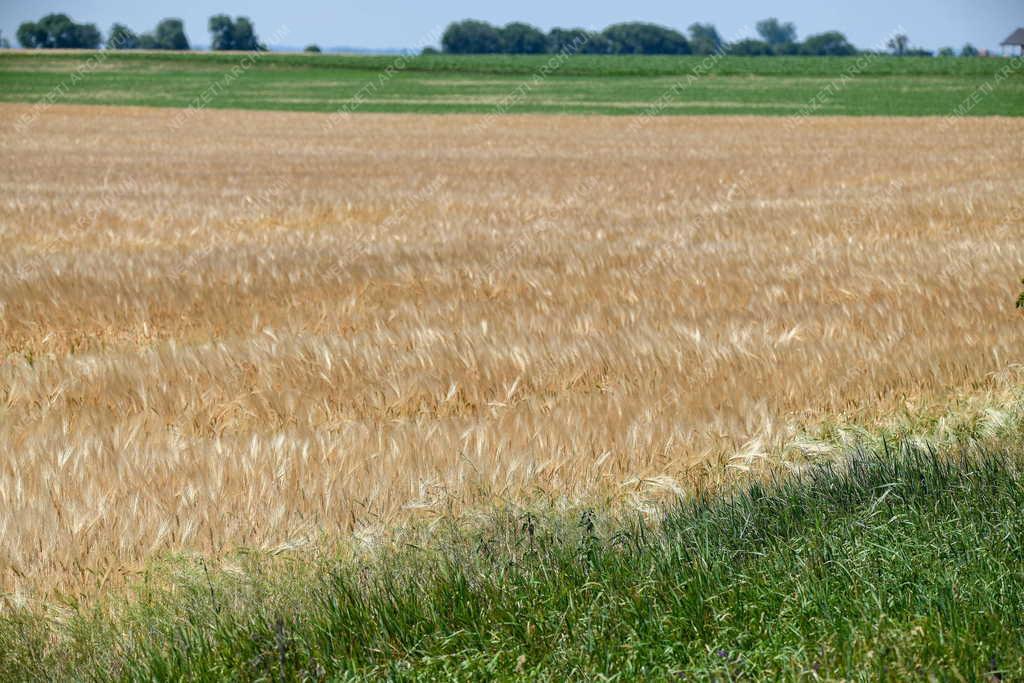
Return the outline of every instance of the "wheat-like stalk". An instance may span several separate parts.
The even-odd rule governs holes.
[[[363,115],[326,132],[317,114],[202,112],[190,119],[190,130],[170,131],[173,111],[53,106],[23,135],[8,126],[25,108],[3,104],[0,112],[0,589],[24,595],[93,591],[139,569],[152,555],[175,548],[215,555],[240,546],[282,550],[370,532],[398,521],[541,495],[638,504],[718,482],[788,443],[812,450],[802,430],[832,419],[869,424],[901,411],[942,411],[952,397],[998,389],[995,373],[1023,360],[1020,317],[1012,310],[1024,252],[1014,208],[1024,204],[1020,172],[1024,122],[997,118],[943,122],[929,119],[812,119],[792,130],[773,118],[664,118],[630,132],[627,118],[509,116],[484,129],[464,116]]]

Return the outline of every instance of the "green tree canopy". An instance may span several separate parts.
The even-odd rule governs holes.
[[[234,28],[234,39],[235,45],[234,49],[248,51],[266,50],[265,46],[259,42],[254,30],[254,26],[249,18],[242,16],[236,17]]]
[[[449,25],[443,35],[441,42],[443,52],[453,54],[504,54],[557,53],[567,49],[584,54],[656,54],[669,55],[692,54],[713,54],[726,47],[715,26],[709,23],[692,23],[688,29],[689,37],[669,27],[643,22],[626,22],[612,25],[597,33],[581,28],[552,28],[546,36],[534,26],[520,22],[513,22],[499,28],[480,20],[463,20]],[[796,26],[791,22],[781,22],[774,17],[758,22],[757,29],[762,39],[745,39],[729,45],[729,52],[738,55],[853,55],[859,53],[841,32],[831,31],[810,36],[802,43],[797,42]],[[210,28],[216,46],[222,35],[231,35],[230,17],[219,15],[212,18]],[[930,54],[925,51],[910,49],[905,54]]]
[[[766,41],[751,38],[747,38],[730,44],[729,49],[730,54],[741,56],[765,56],[774,54],[771,46]]]
[[[702,55],[713,54],[720,50],[723,46],[723,42],[717,30],[713,24],[692,23],[689,27],[689,40],[690,46],[694,54]]]
[[[209,17],[208,28],[211,35],[211,49],[225,51],[261,51],[267,49],[265,45],[260,43],[254,31],[254,25],[248,17],[240,16],[233,21],[229,15],[220,14]]]
[[[190,50],[190,45],[185,33],[182,20],[174,18],[167,18],[159,22],[153,34],[158,49],[173,50]]]
[[[801,53],[808,55],[831,56],[847,56],[857,54],[857,50],[840,31],[830,31],[807,37],[801,46]]]
[[[19,42],[24,48],[42,48],[46,49],[63,48],[98,49],[101,43],[101,35],[95,24],[77,24],[64,14],[50,14],[45,16],[37,22],[26,22],[20,25],[16,34]]]
[[[897,34],[891,38],[887,43],[887,47],[893,51],[898,56],[903,56],[907,51],[909,44],[909,37],[905,34]]]
[[[582,28],[556,28],[550,30],[547,37],[547,52],[558,53],[564,50],[569,50],[585,54],[607,54],[610,50],[610,42],[600,33],[593,32]]]
[[[610,43],[610,52],[614,54],[689,54],[691,50],[687,39],[679,32],[666,27],[654,24],[638,22],[631,22],[611,25],[602,32],[604,36]]]
[[[475,20],[465,20],[450,24],[445,31],[441,40],[442,47],[444,52],[456,54],[491,54],[501,52],[503,47],[502,37],[498,29],[486,22]]]
[[[231,50],[233,43],[233,22],[230,16],[223,14],[219,14],[210,17],[208,21],[208,30],[211,35],[211,50]]]
[[[44,29],[40,28],[36,22],[24,22],[19,27],[16,33],[17,39],[21,46],[27,48],[41,48],[45,47],[49,37]]]
[[[185,33],[182,19],[168,18],[160,21],[154,31],[136,35],[129,27],[116,23],[112,26],[106,45],[108,49],[182,50],[191,50],[188,39]]]
[[[791,22],[782,23],[777,18],[771,17],[756,23],[756,31],[767,45],[773,46],[796,43],[797,39],[797,33],[795,25]]]
[[[126,26],[119,23],[114,23],[111,27],[106,45],[106,49],[139,49],[139,37],[136,33]]]
[[[963,46],[960,52],[960,57],[975,57],[979,56],[979,50],[969,43],[968,43]]]
[[[512,22],[498,30],[501,41],[502,51],[511,54],[533,54],[544,53],[547,49],[547,38],[541,30],[531,25],[520,22]]]

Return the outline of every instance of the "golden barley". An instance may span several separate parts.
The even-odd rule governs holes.
[[[771,118],[664,118],[630,130],[628,118],[507,117],[481,127],[480,117],[363,115],[330,129],[317,114],[201,112],[175,132],[171,110],[53,106],[21,136],[10,125],[26,107],[3,104],[0,114],[0,590],[38,595],[92,591],[136,570],[154,553],[180,548],[214,555],[239,546],[285,549],[365,532],[410,516],[444,514],[497,499],[518,501],[539,491],[565,498],[642,501],[719,479],[730,460],[741,467],[824,419],[872,420],[988,389],[995,374],[1024,360],[1021,323],[1011,306],[1024,261],[1018,206],[1024,205],[1024,121],[992,118],[944,123],[926,119],[813,119],[791,128]]]

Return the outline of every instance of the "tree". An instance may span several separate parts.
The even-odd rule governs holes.
[[[558,53],[565,50],[587,54],[607,54],[610,50],[610,43],[602,34],[588,31],[582,28],[573,28],[567,29],[555,27],[549,32],[547,38],[547,51],[551,53]]]
[[[309,53],[321,53],[322,51],[318,45],[314,44],[310,44],[304,48],[304,52]]]
[[[550,30],[547,36],[547,51],[551,53],[557,53],[565,49],[573,49],[573,46],[579,46],[579,44],[587,40],[587,32],[583,29],[567,29],[556,27]]]
[[[808,55],[833,56],[848,56],[857,54],[856,49],[840,31],[830,31],[807,37],[801,46],[801,53]]]
[[[190,44],[184,31],[183,22],[179,19],[169,18],[161,20],[153,32],[144,33],[138,36],[138,48],[149,50],[191,50]]]
[[[95,24],[78,24],[74,22],[65,14],[50,14],[45,16],[38,22],[26,22],[20,25],[16,35],[19,42],[24,48],[42,48],[46,49],[63,48],[98,49],[101,42],[101,35]]]
[[[501,42],[502,51],[511,54],[536,54],[545,52],[547,48],[547,40],[545,34],[537,28],[528,24],[520,22],[512,22],[498,30]]]
[[[211,49],[223,51],[264,51],[268,48],[259,41],[254,31],[254,27],[249,17],[239,16],[233,21],[230,16],[223,14],[211,16],[208,22],[208,29],[211,34]]]
[[[173,18],[167,18],[159,22],[153,34],[160,49],[171,50],[190,50],[190,45],[185,33],[182,20]]]
[[[756,27],[757,32],[767,45],[774,46],[796,43],[797,39],[797,33],[795,25],[791,22],[781,23],[775,16],[770,18],[757,22]]]
[[[140,47],[139,40],[139,36],[126,26],[120,23],[116,23],[112,25],[106,45],[106,49],[137,49]]]
[[[729,49],[731,54],[739,56],[764,56],[773,54],[772,47],[765,41],[749,38],[730,44]]]
[[[19,27],[16,33],[16,37],[21,46],[25,48],[43,48],[48,38],[47,33],[34,22],[24,22]]]
[[[592,32],[588,32],[588,39],[579,51],[584,54],[610,54],[612,50],[612,42],[602,33]]]
[[[211,50],[229,50],[233,49],[233,31],[234,25],[230,16],[223,14],[219,14],[210,17],[208,21],[208,30],[211,35]]]
[[[902,56],[906,53],[909,43],[909,37],[905,34],[897,34],[890,39],[887,43],[887,47],[893,51],[898,56]]]
[[[688,42],[682,34],[672,29],[654,24],[635,22],[616,24],[608,27],[602,32],[604,36],[610,43],[610,51],[614,54],[689,54],[691,50]]]
[[[442,48],[444,52],[455,54],[491,54],[500,52],[502,48],[502,42],[500,32],[495,27],[485,22],[474,20],[466,20],[450,24],[445,31],[441,40]]]
[[[254,27],[250,19],[243,16],[238,16],[235,21],[233,30],[234,50],[251,51],[266,51],[266,46],[260,43],[254,31]]]
[[[797,55],[801,53],[801,47],[800,43],[792,42],[782,43],[771,46],[771,51],[773,55],[778,55],[782,56],[789,55]]]
[[[969,43],[968,43],[963,46],[960,52],[960,57],[975,57],[979,56],[979,50]]]
[[[938,52],[938,56],[943,57],[951,57],[955,56],[955,50],[951,47],[941,47]]]
[[[88,24],[77,24],[75,32],[75,41],[79,48],[95,50],[99,48],[102,42],[102,36],[95,24],[90,23]]]
[[[693,23],[689,27],[689,40],[690,46],[694,54],[702,55],[713,54],[719,51],[723,47],[723,42],[714,25],[710,24]]]

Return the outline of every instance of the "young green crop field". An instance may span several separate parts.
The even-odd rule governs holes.
[[[372,56],[269,54],[32,52],[11,51],[0,54],[0,102],[56,101],[66,104],[128,105],[309,111],[420,112],[643,114],[853,115],[942,116],[954,114],[1024,116],[1024,59],[902,58],[874,55],[845,58],[791,57],[786,58],[613,56]]]

